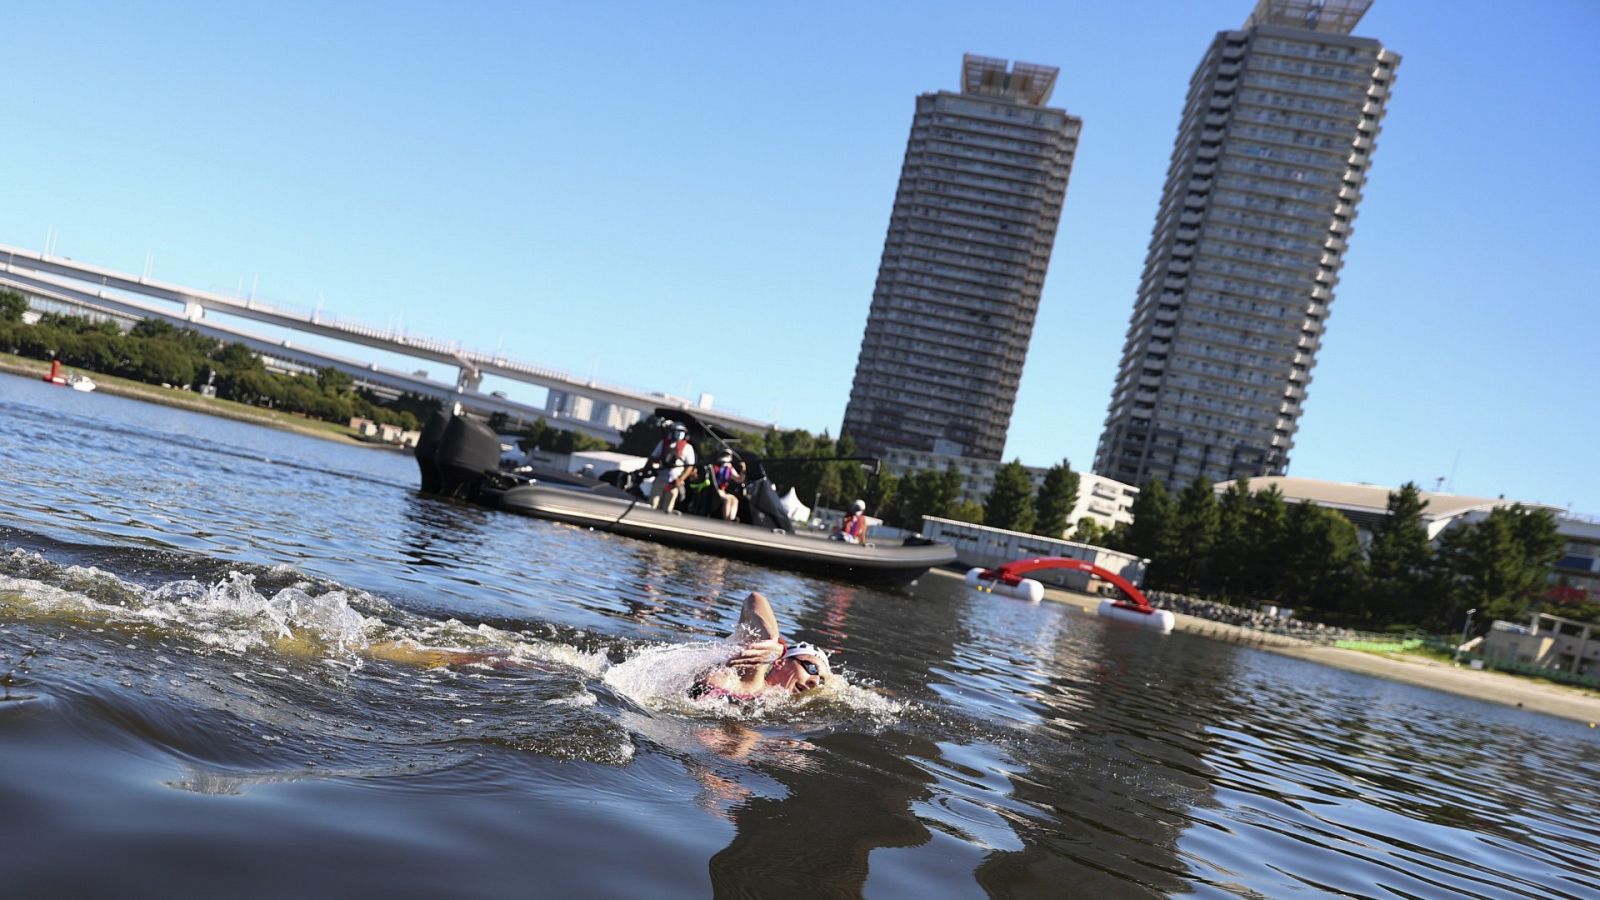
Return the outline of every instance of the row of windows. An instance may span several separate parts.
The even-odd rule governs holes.
[[[1202,255],[1196,258],[1193,264],[1196,273],[1207,273],[1225,276],[1237,276],[1284,287],[1300,287],[1310,290],[1312,279],[1304,274],[1298,275],[1275,268],[1235,262],[1231,260]]]
[[[1009,193],[1034,197],[1052,194],[1057,188],[1050,183],[1052,179],[1060,183],[1065,180],[1065,167],[1059,167],[1060,171],[1052,171],[1037,167],[1024,168],[998,163],[991,163],[941,151],[944,145],[934,144],[908,154],[905,167],[949,174],[945,179],[956,183],[987,186]]]
[[[1243,74],[1242,83],[1247,88],[1287,91],[1296,94],[1349,101],[1344,108],[1361,106],[1365,102],[1368,84],[1352,84],[1332,83],[1250,69]]]
[[[1280,215],[1274,215],[1252,209],[1245,209],[1240,201],[1246,199],[1261,200],[1265,198],[1219,191],[1212,196],[1215,202],[1206,221],[1207,231],[1220,223],[1234,223],[1279,233],[1300,235],[1319,244],[1327,235],[1327,226],[1319,222],[1309,222],[1298,216],[1317,215],[1320,211],[1313,208],[1282,210],[1273,209]],[[1269,209],[1273,202],[1268,200]]]
[[[1326,134],[1299,130],[1280,126],[1257,124],[1242,121],[1233,123],[1230,133],[1232,137],[1242,137],[1288,145],[1335,151],[1342,153],[1349,148],[1351,142],[1337,139]]]
[[[1327,187],[1271,180],[1236,174],[1219,175],[1215,182],[1221,187],[1298,200],[1333,200],[1334,194]]]
[[[1269,37],[1257,37],[1252,43],[1252,50],[1260,50],[1298,57],[1337,61],[1350,61],[1370,64],[1376,59],[1376,48],[1343,45],[1315,44]]]
[[[1262,351],[1274,357],[1282,354],[1287,346],[1291,351],[1299,332],[1292,332],[1287,335],[1266,334],[1254,329],[1240,329],[1193,320],[1186,322],[1181,334],[1185,346],[1198,342],[1210,342],[1220,347],[1241,348],[1256,351]]]
[[[1002,247],[1035,255],[1041,250],[1040,245],[1033,238],[1032,231],[1012,220],[968,214],[913,204],[903,207],[906,213],[905,228],[917,227],[924,231],[938,228],[939,233],[962,235],[974,241],[980,240]],[[1043,245],[1043,251],[1048,254],[1049,245]]]
[[[1219,166],[1222,171],[1252,176],[1260,176],[1301,185],[1310,185],[1336,192],[1341,187],[1345,172],[1342,166],[1335,172],[1324,169],[1309,169],[1225,155]]]
[[[1200,258],[1215,257],[1250,261],[1278,267],[1302,270],[1312,264],[1307,260],[1317,258],[1306,252],[1309,248],[1314,254],[1316,248],[1299,247],[1300,253],[1291,253],[1278,249],[1212,240],[1202,240],[1196,245]]]
[[[996,190],[984,188],[962,179],[940,178],[926,166],[916,168],[919,177],[915,182],[915,188],[927,194],[944,195],[978,201],[992,201],[1016,214],[1038,213],[1044,204],[1037,196],[1037,191],[1024,194],[1014,190]],[[984,183],[994,183],[987,178]]]
[[[1036,167],[1053,159],[1057,154],[1048,148],[1033,142],[1026,142],[995,136],[985,132],[977,132],[936,126],[913,130],[912,141],[924,137],[931,142],[938,142],[957,150],[964,155],[982,153],[1001,159],[1013,159],[1018,167]]]
[[[1211,344],[1186,341],[1174,350],[1174,356],[1181,359],[1185,357],[1223,362],[1250,369],[1261,370],[1257,375],[1265,381],[1268,377],[1261,372],[1281,372],[1286,365],[1279,355],[1249,352]]]
[[[1373,65],[1369,64],[1364,67],[1342,66],[1263,54],[1252,54],[1248,64],[1251,69],[1259,69],[1294,74],[1350,83],[1359,83],[1363,85],[1370,83]]]
[[[1303,236],[1295,236],[1257,228],[1241,227],[1213,222],[1209,222],[1202,231],[1205,237],[1244,243],[1259,247],[1268,247],[1300,255],[1310,255],[1318,253],[1321,249],[1321,237]]]
[[[898,263],[899,272],[895,281],[900,284],[917,284],[958,293],[964,296],[977,296],[1004,302],[1014,301],[1018,294],[1028,288],[1024,279],[989,274],[967,269],[959,274],[971,277],[954,277],[958,274],[949,266],[902,255]]]
[[[1259,160],[1299,163],[1324,169],[1333,168],[1342,170],[1344,161],[1348,155],[1348,147],[1342,148],[1336,152],[1319,152],[1275,145],[1261,144],[1246,140],[1234,140],[1229,142],[1226,150],[1229,155],[1240,157],[1252,157]],[[1309,181],[1312,175],[1308,173],[1304,177]]]
[[[973,253],[970,245],[951,241],[951,246],[960,246],[963,252],[951,252],[913,243],[909,243],[899,249],[896,257],[900,259],[915,259],[937,264],[945,268],[956,268],[969,271],[991,273],[1006,277],[1005,283],[1014,284],[1020,288],[1020,283],[1031,271],[1026,261],[1007,262]]]
[[[1175,364],[1173,368],[1173,374],[1168,376],[1168,384],[1199,391],[1209,394],[1240,398],[1252,402],[1249,408],[1261,408],[1264,400],[1267,408],[1271,408],[1271,387],[1266,385],[1254,386],[1243,385],[1230,380],[1189,374],[1178,374],[1186,368]]]
[[[1269,213],[1289,218],[1300,223],[1308,234],[1325,235],[1329,218],[1326,203],[1305,203],[1278,197],[1220,189],[1211,193],[1212,207],[1210,218],[1215,219],[1225,211],[1220,207],[1230,206],[1238,209]],[[1286,227],[1285,230],[1298,230]]]
[[[1202,272],[1193,276],[1189,281],[1193,286],[1221,293],[1228,293],[1287,304],[1302,303],[1306,300],[1305,291],[1295,291],[1279,288],[1256,282],[1245,282],[1234,279]]]
[[[925,139],[929,146],[938,147],[939,151],[964,160],[987,160],[1018,170],[1034,171],[1065,167],[1055,161],[1059,154],[1043,155],[1035,147],[1034,152],[1025,152],[1004,151],[991,146],[966,140],[964,135],[958,135],[947,128],[930,128]],[[912,134],[914,141],[919,137]]]
[[[1012,227],[1019,230],[1030,226],[1032,222],[1024,220],[1037,217],[1018,215],[1029,211],[1015,207],[983,202],[961,198],[935,195],[924,188],[917,193],[917,200],[934,208],[991,216],[1013,223]],[[1006,231],[1006,225],[1001,223],[1000,228]]]
[[[1296,110],[1334,116],[1353,125],[1358,120],[1365,103],[1365,98],[1337,101],[1283,93],[1269,88],[1248,86],[1238,91],[1237,98],[1241,104],[1256,104],[1273,109]]]
[[[921,128],[914,128],[914,132],[920,130],[935,136],[971,146],[982,147],[993,147],[1035,159],[1059,150],[1062,144],[1071,142],[1052,139],[1040,142],[1041,135],[1030,133],[1030,139],[1006,138],[992,128],[980,127],[972,129],[967,121],[944,115],[931,115]]]
[[[1336,112],[1336,117],[1308,115],[1284,110],[1272,99],[1279,96],[1260,92],[1245,91],[1239,95],[1240,102],[1231,112],[1237,128],[1237,122],[1244,121],[1294,128],[1302,132],[1318,132],[1336,135],[1342,139],[1350,133],[1362,119],[1341,105]]]
[[[1057,130],[1067,124],[1067,115],[1037,107],[1021,107],[1010,104],[993,104],[957,98],[945,94],[937,99],[934,105],[940,112],[973,120],[987,127],[1013,135],[1038,135],[1039,130]]]
[[[1044,263],[1028,252],[1006,248],[1023,242],[1031,247],[1032,243],[1014,240],[998,241],[993,233],[943,224],[936,231],[921,227],[923,222],[907,222],[904,244],[908,247],[942,248],[959,250],[961,255],[978,257],[1003,263],[1042,268]]]

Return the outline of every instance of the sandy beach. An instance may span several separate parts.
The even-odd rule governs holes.
[[[1257,647],[1261,649],[1351,671],[1583,722],[1593,728],[1600,724],[1600,692],[1487,670],[1475,670],[1409,654],[1383,655],[1312,643],[1177,613],[1175,629],[1215,639]],[[1096,612],[1102,597],[1046,586],[1046,600],[1069,604],[1092,614]],[[947,570],[934,570],[929,574],[960,579],[964,574]]]

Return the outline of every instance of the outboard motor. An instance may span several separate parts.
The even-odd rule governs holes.
[[[414,452],[420,471],[422,492],[437,493],[441,490],[441,481],[437,465],[437,454],[439,443],[452,417],[448,411],[440,409],[432,413],[420,433]]]
[[[498,469],[501,442],[498,435],[484,423],[468,416],[462,415],[451,418],[441,437],[435,455],[440,481],[439,493],[462,499],[473,499],[487,471]]]
[[[760,463],[746,457],[751,472],[745,484],[746,505],[750,513],[752,524],[762,527],[782,530],[790,534],[795,533],[795,529],[775,489]]]

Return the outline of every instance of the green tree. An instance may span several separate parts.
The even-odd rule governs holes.
[[[1247,525],[1248,547],[1236,577],[1237,589],[1242,596],[1283,601],[1284,589],[1282,555],[1288,531],[1288,508],[1281,491],[1275,484],[1265,490],[1252,493]]]
[[[948,518],[959,502],[961,485],[961,477],[952,463],[942,472],[930,470],[919,472],[900,480],[889,503],[881,517],[891,525],[910,530],[919,529],[924,516]]]
[[[1032,528],[1035,519],[1034,504],[1034,487],[1026,469],[1018,459],[997,468],[995,473],[993,485],[984,505],[983,524],[990,527],[1026,532]]]
[[[1218,504],[1212,482],[1203,476],[1189,483],[1179,495],[1174,528],[1174,543],[1170,558],[1172,563],[1167,575],[1183,590],[1195,592],[1205,589],[1211,553],[1217,536],[1219,515]]]
[[[974,524],[981,524],[984,517],[984,508],[975,502],[968,500],[964,500],[957,503],[949,512],[947,518],[962,522]]]
[[[1290,605],[1311,607],[1326,614],[1336,612],[1345,604],[1345,595],[1358,586],[1360,555],[1359,536],[1354,524],[1337,512],[1306,502],[1291,505],[1288,511],[1285,536],[1280,546],[1280,601]]]
[[[9,290],[0,290],[0,321],[9,322],[20,322],[29,307],[29,303],[23,295],[15,291]]]
[[[1143,487],[1131,506],[1132,522],[1126,532],[1120,549],[1151,561],[1146,573],[1146,583],[1153,588],[1167,589],[1172,583],[1167,577],[1176,537],[1176,508],[1162,481],[1155,478]]]
[[[1252,499],[1247,478],[1233,480],[1217,501],[1217,527],[1211,557],[1208,584],[1210,590],[1230,599],[1239,599],[1255,554],[1250,527]]]
[[[1386,515],[1375,527],[1368,551],[1368,584],[1351,611],[1363,619],[1375,623],[1387,623],[1400,620],[1418,623],[1438,604],[1432,596],[1431,572],[1433,551],[1422,516],[1427,505],[1416,483],[1408,482],[1388,495]]]
[[[1051,467],[1046,473],[1035,500],[1035,521],[1032,531],[1037,534],[1054,538],[1061,538],[1069,525],[1068,519],[1078,500],[1080,476],[1071,469],[1069,460],[1063,459],[1060,463]]]
[[[1476,608],[1481,631],[1496,619],[1514,620],[1523,616],[1534,597],[1542,592],[1563,544],[1552,515],[1545,509],[1530,509],[1517,504],[1493,509],[1485,519],[1450,529],[1441,539],[1437,557],[1448,590],[1447,603],[1435,609],[1427,624],[1436,628],[1458,619],[1467,608]]]
[[[1079,519],[1072,536],[1072,540],[1082,543],[1098,546],[1108,546],[1113,535],[1113,530],[1103,525],[1093,517],[1085,516]]]

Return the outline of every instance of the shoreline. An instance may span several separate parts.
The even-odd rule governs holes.
[[[386,450],[399,450],[404,448],[367,441],[308,423],[303,425],[286,418],[293,414],[261,411],[243,404],[203,397],[191,392],[134,382],[84,369],[73,367],[95,379],[97,392],[262,426],[355,446]],[[49,372],[49,363],[18,357],[0,358],[0,373],[39,379]]]
[[[1174,630],[1252,647],[1340,669],[1580,722],[1595,728],[1600,721],[1600,694],[1582,688],[1555,684],[1491,670],[1474,670],[1419,657],[1393,657],[1308,642],[1174,612]],[[1102,598],[1045,584],[1045,599],[1095,614]],[[932,569],[929,574],[961,580],[965,574],[943,569]]]

